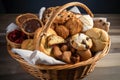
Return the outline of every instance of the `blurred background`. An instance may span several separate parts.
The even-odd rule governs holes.
[[[85,4],[91,9],[93,13],[107,13],[105,14],[110,13],[112,13],[119,14],[120,12],[119,0],[0,0],[0,13],[25,13],[27,12],[38,13],[40,8],[44,6],[47,7],[53,6],[62,5],[69,2],[73,1],[77,1],[81,2]]]

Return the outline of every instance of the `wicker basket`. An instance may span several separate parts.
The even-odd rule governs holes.
[[[47,66],[49,65],[32,65],[28,63],[18,55],[15,55],[17,54],[11,52],[11,46],[7,46],[9,54],[20,63],[24,70],[31,74],[32,75],[40,79],[41,80],[78,80],[84,77],[89,73],[94,70],[94,69],[96,62],[107,54],[110,48],[111,43],[109,38],[109,42],[104,49],[104,50],[98,53],[93,57],[85,61],[80,62],[73,64],[57,65]],[[68,3],[62,6],[55,12],[53,14],[50,18],[50,19],[45,25],[42,32],[37,34],[39,35],[38,40],[39,42],[41,38],[41,37],[45,35],[42,35],[46,33],[46,32],[50,27],[56,16],[65,9],[71,6],[79,6],[86,10],[86,11],[89,15],[93,17],[93,15],[89,9],[84,4],[77,2],[70,2],[72,3]],[[36,43],[36,50],[38,45]]]

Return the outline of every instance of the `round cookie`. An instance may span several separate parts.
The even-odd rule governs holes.
[[[109,31],[110,23],[111,22],[106,22],[108,21],[103,19],[105,18],[94,18],[93,21],[94,19],[94,23],[93,27],[95,28],[99,28],[104,30],[108,32]]]
[[[105,31],[101,29],[97,28],[93,28],[89,30],[87,30],[86,35],[87,35],[92,39],[93,43],[93,45],[91,49],[93,52],[97,52],[103,50],[108,43],[109,39],[108,33]]]

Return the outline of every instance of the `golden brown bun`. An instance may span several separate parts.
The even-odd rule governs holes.
[[[68,63],[71,63],[71,55],[72,55],[71,51],[64,51],[62,55],[62,60]]]
[[[52,47],[48,46],[47,44],[47,40],[48,36],[53,35],[57,35],[55,31],[53,29],[49,28],[47,31],[47,33],[41,38],[41,42],[39,46],[39,50],[43,52],[48,55],[51,55]],[[34,42],[35,46],[34,44],[35,47],[37,43],[38,45],[37,41],[39,36],[38,32],[39,34],[42,30],[42,28],[39,28],[39,29],[35,31]]]
[[[81,61],[83,61],[87,60],[92,57],[92,54],[90,50],[89,49],[85,51],[78,51],[78,52],[80,56]]]
[[[66,27],[62,25],[57,25],[59,26],[56,26],[55,30],[57,34],[58,35],[64,38],[64,39],[68,37],[69,35],[69,31]]]
[[[55,45],[54,47],[53,45],[53,57],[58,58],[56,59],[61,59],[62,57],[62,52],[59,47]]]
[[[65,43],[66,42],[62,37],[55,35],[50,35],[50,37],[49,35],[47,39],[48,43],[48,46],[51,46],[56,44]]]
[[[82,23],[78,18],[74,17],[70,19],[66,22],[66,24],[65,25],[69,31],[69,34],[72,35],[76,34],[82,31],[83,25]]]
[[[105,31],[101,29],[97,28],[93,28],[89,30],[86,32],[86,36],[87,35],[91,38],[93,42],[93,46],[91,50],[94,52],[97,52],[103,50],[108,43],[109,39],[108,33]]]
[[[30,50],[34,50],[35,48],[33,44],[33,39],[26,39],[28,40],[24,40],[21,45],[22,50],[23,49]]]

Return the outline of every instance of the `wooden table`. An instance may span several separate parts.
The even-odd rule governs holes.
[[[110,51],[108,55],[103,58],[99,61],[97,63],[95,70],[91,73],[85,78],[82,80],[119,80],[120,78],[120,14],[95,14],[96,17],[106,17],[109,19],[107,20],[111,22],[110,32],[109,30],[109,32],[111,39],[112,42]],[[0,14],[0,80],[39,80],[35,78],[30,75],[24,71],[18,63],[13,59],[11,57],[8,53],[6,49],[6,45],[5,34],[6,31],[5,30],[7,26],[8,25],[12,22],[14,22],[17,15],[20,15],[18,14]]]

